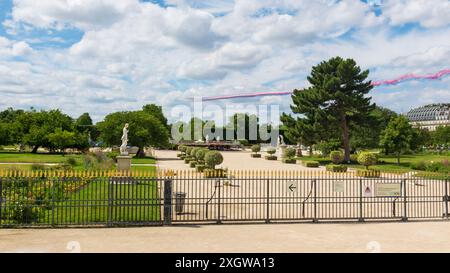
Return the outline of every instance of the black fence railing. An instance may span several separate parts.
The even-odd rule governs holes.
[[[160,171],[153,173],[11,173],[0,175],[0,227],[18,227],[37,226],[54,227],[77,226],[113,226],[189,224],[193,223],[284,222],[353,221],[443,219],[449,219],[449,176],[418,173],[383,174],[375,178],[356,177],[354,172],[342,173],[317,172],[228,172],[225,176],[208,178],[197,172],[174,172]]]

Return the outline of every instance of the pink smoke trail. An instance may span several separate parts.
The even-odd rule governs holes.
[[[437,80],[445,76],[450,74],[450,69],[445,69],[433,74],[424,75],[408,74],[404,75],[392,80],[387,80],[374,82],[371,84],[375,87],[386,85],[395,85],[402,82],[409,80],[420,80],[424,79],[431,80]],[[228,99],[241,98],[245,98],[265,96],[276,96],[291,95],[293,91],[281,91],[277,92],[262,92],[242,94],[230,95],[223,96],[203,97],[202,100],[205,101],[224,100]]]

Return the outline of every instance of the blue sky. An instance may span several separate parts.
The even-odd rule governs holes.
[[[391,79],[406,73],[428,74],[450,67],[450,0],[434,0],[432,5],[427,0],[312,0],[215,0],[207,1],[185,0],[118,1],[112,0],[0,0],[0,110],[7,107],[24,108],[34,107],[40,109],[59,108],[75,117],[87,111],[98,121],[109,112],[138,109],[146,103],[161,104],[171,120],[176,119],[171,115],[175,106],[191,105],[193,97],[271,91],[288,91],[308,86],[306,78],[312,66],[323,60],[336,56],[353,58],[365,69],[370,69],[370,79],[375,80]],[[411,81],[400,85],[380,87],[373,90],[371,95],[376,103],[399,112],[427,103],[450,102],[450,80],[448,76],[440,81]],[[268,104],[280,105],[281,111],[289,111],[290,96],[214,102],[240,109],[251,105]]]

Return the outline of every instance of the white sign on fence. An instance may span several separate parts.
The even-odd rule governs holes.
[[[375,193],[377,197],[400,197],[401,195],[401,183],[377,183],[375,187]]]
[[[339,193],[344,193],[345,187],[345,182],[343,181],[334,181],[334,192]]]

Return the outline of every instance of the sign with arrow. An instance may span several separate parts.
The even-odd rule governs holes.
[[[297,192],[297,182],[287,182],[287,189],[289,193],[292,193]]]

